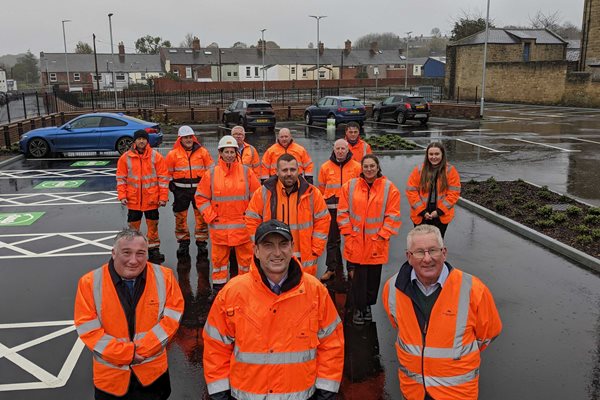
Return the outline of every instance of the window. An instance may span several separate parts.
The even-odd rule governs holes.
[[[174,75],[178,77],[179,77],[179,70],[175,69],[173,72]]]
[[[86,117],[80,118],[70,123],[72,129],[95,128],[99,126],[102,117],[94,116],[90,117]]]
[[[91,74],[93,80],[96,81],[100,81],[102,80],[102,76],[100,75]]]
[[[296,74],[296,67],[291,67],[291,74],[294,75]]]
[[[255,77],[259,77],[259,67],[255,67]]]
[[[233,74],[234,77],[237,77],[238,76],[238,72],[236,71],[234,71]]]
[[[325,78],[325,71],[319,71],[319,77],[321,78]]]
[[[115,75],[116,81],[121,81],[121,82],[125,81],[125,75],[122,73],[118,73]]]
[[[400,65],[400,69],[406,69],[406,65],[405,64],[401,64],[403,65]]]
[[[146,73],[142,72],[141,75],[141,79],[146,79]]]
[[[73,73],[73,79],[75,82],[79,82],[81,79],[80,73]]]
[[[100,122],[100,127],[115,127],[126,126],[127,122],[119,120],[114,118],[106,117],[102,117],[101,124]]]
[[[302,71],[302,77],[307,77],[307,68],[303,68]]]
[[[193,78],[192,73],[192,68],[190,67],[186,67],[186,78]]]
[[[246,67],[246,77],[251,77],[251,67]]]
[[[523,61],[525,62],[529,62],[530,58],[530,54],[531,44],[529,43],[524,43],[523,52]]]
[[[57,74],[55,73],[50,73],[49,76],[50,82],[56,82],[57,80]]]
[[[230,71],[228,71],[227,74],[228,77],[231,77],[232,76],[232,72]]]

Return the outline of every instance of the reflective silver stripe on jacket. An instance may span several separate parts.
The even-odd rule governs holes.
[[[114,364],[110,363],[102,358],[97,354],[93,353],[93,359],[97,362],[111,368],[122,370],[126,371],[130,369],[129,365],[126,365],[118,366]]]
[[[236,345],[234,348],[234,356],[236,361],[241,363],[261,365],[270,365],[291,364],[308,362],[316,359],[316,349],[309,349],[304,351],[292,352],[269,352],[265,353],[251,352],[241,352]]]
[[[101,328],[101,326],[100,321],[96,318],[92,320],[91,320],[76,327],[77,332],[79,336],[81,336],[93,330]]]
[[[348,203],[349,213],[351,218],[357,221],[361,221],[362,217],[359,215],[354,213],[353,208],[353,196],[355,188],[357,182],[357,178],[354,178],[349,181],[349,199]],[[345,219],[344,222],[345,224]]]
[[[211,383],[207,383],[207,386],[209,395],[220,392],[225,391],[230,389],[230,385],[228,377]]]
[[[257,219],[262,219],[262,217],[258,214],[255,212],[250,210],[246,210],[246,216]]]
[[[398,276],[398,272],[387,281],[389,289],[388,298],[388,307],[389,311],[388,312],[394,321],[396,326],[398,327],[398,337],[400,337],[399,326],[398,321],[396,315],[397,315],[396,310],[396,290],[395,283]]]
[[[103,270],[103,266],[94,270],[93,275],[93,294],[95,307],[98,320],[102,323],[102,311],[101,307],[102,303],[102,292]]]
[[[325,210],[325,209],[321,211],[315,214],[314,213],[314,218],[317,219],[322,218],[329,214],[328,210]]]
[[[313,232],[311,236],[318,239],[327,240],[327,234],[325,234],[318,232]]]
[[[237,400],[304,400],[311,398],[316,390],[314,385],[309,388],[303,391],[298,392],[280,393],[272,393],[258,394],[250,392],[243,391],[237,388],[233,387],[231,389],[231,393],[233,397]]]
[[[209,224],[210,229],[219,230],[242,229],[245,229],[247,225],[243,224]]]
[[[218,329],[207,322],[206,324],[205,322],[204,330],[207,334],[211,338],[220,342],[227,345],[233,344],[235,340],[235,338],[227,335],[222,335]]]
[[[197,186],[197,184],[195,183],[187,183],[173,182],[173,183],[176,187],[185,188],[196,188]]]
[[[317,265],[318,261],[318,259],[314,259],[312,260],[303,261],[302,263],[302,267],[305,268],[311,267]]]
[[[157,294],[158,294],[159,305],[158,322],[162,318],[165,306],[166,298],[165,278],[162,270],[160,266],[156,264],[151,264],[155,277]]]
[[[315,385],[317,389],[322,389],[331,392],[335,393],[339,392],[340,382],[328,379],[317,377]]]
[[[328,189],[337,189],[342,187],[343,186],[339,183],[331,184],[327,183],[326,185],[325,183],[325,188]]]
[[[426,387],[439,387],[437,386],[450,387],[460,385],[471,381],[479,376],[479,368],[476,368],[464,374],[460,375],[444,377],[422,376],[421,374],[410,371],[400,364],[399,370],[411,379],[421,384],[424,382]]]
[[[339,316],[337,316],[335,320],[328,326],[324,328],[319,329],[318,333],[318,337],[319,339],[323,339],[329,336],[334,332],[337,327],[341,322],[341,320]]]
[[[291,230],[300,230],[309,228],[313,226],[313,222],[312,220],[310,221],[305,223],[299,224],[291,224],[287,225],[289,226]]]

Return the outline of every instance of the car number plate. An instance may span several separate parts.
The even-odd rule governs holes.
[[[256,122],[259,123],[267,123],[270,121],[267,119],[257,119]]]
[[[351,110],[350,113],[354,114],[358,114],[359,112],[359,110]]]
[[[418,105],[417,104],[416,109],[420,110],[425,108],[425,106],[423,105]]]
[[[415,118],[427,118],[427,114],[419,113],[417,114],[415,114]]]

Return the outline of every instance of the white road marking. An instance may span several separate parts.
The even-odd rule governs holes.
[[[567,138],[570,139],[584,142],[596,144],[600,144],[600,142],[586,139],[584,139],[572,137]]]
[[[518,138],[512,138],[512,140],[520,141],[523,142],[527,143],[541,146],[555,149],[566,152],[580,152],[580,150],[574,150],[566,149],[556,146],[549,145],[547,144],[539,143]]]
[[[117,231],[98,231],[94,232],[70,232],[48,233],[16,234],[10,234],[0,235],[0,249],[6,249],[18,254],[1,255],[0,259],[18,259],[42,257],[63,257],[104,255],[109,254],[112,248],[112,244],[100,243],[102,242],[113,239]],[[22,244],[43,241],[47,239],[56,240],[56,238],[62,238],[75,243],[60,247],[47,251],[32,251],[21,247]],[[90,245],[98,248],[95,251],[70,253],[66,251],[80,247]],[[4,242],[2,238],[26,238],[10,243]],[[88,235],[103,235],[97,238],[91,239],[84,237]],[[36,248],[43,246],[35,246]]]
[[[116,191],[99,191],[97,192],[65,192],[43,193],[24,193],[6,194],[0,195],[0,207],[46,206],[84,205],[97,204],[114,204],[118,203]],[[90,200],[83,199],[88,196],[96,199]]]
[[[92,177],[110,177],[114,178],[116,174],[116,168],[104,168],[84,169],[80,168],[78,169],[58,169],[36,170],[0,170],[0,179],[21,179],[44,178],[55,178]]]
[[[483,148],[492,152],[497,153],[507,153],[511,151],[504,151],[498,150],[488,147],[478,144],[461,139],[454,139],[457,141],[471,145]]]

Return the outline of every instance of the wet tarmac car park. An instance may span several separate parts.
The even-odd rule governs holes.
[[[116,155],[75,155],[52,159],[19,161],[0,169],[0,367],[0,399],[92,399],[91,354],[77,339],[72,320],[75,291],[79,276],[109,260],[114,234],[126,225],[126,211],[116,200],[115,181]],[[482,355],[480,399],[556,398],[591,399],[600,397],[600,277],[532,242],[459,208],[446,236],[449,263],[481,278],[492,290],[505,327],[501,335]],[[494,104],[487,107],[485,122],[431,120],[428,125],[365,122],[365,135],[392,133],[404,136],[424,147],[432,140],[442,140],[448,149],[449,161],[457,167],[463,181],[495,176],[497,180],[524,178],[600,207],[600,179],[597,169],[600,157],[600,110]],[[209,265],[207,259],[197,259],[193,245],[191,259],[178,261],[175,255],[174,219],[169,205],[160,210],[161,251],[167,256],[164,264],[176,270],[187,304],[178,334],[168,349],[174,400],[208,398],[202,372],[202,330],[209,307]],[[346,363],[340,399],[400,399],[394,343],[395,335],[379,303],[373,308],[374,323],[354,328],[346,318]],[[311,153],[316,169],[330,156],[332,141],[324,127],[285,122],[277,127],[291,127],[296,140]],[[410,169],[422,162],[423,152],[380,156],[383,171],[403,192]],[[404,261],[405,236],[411,226],[407,201],[403,195],[401,207],[403,224],[400,234],[393,239],[389,263],[383,267],[383,281],[393,275]],[[195,126],[204,144],[215,157],[218,137],[227,131],[215,125]],[[273,141],[272,134],[248,134],[246,139],[262,153]],[[343,315],[345,294],[332,293]],[[173,144],[167,138],[160,151],[165,155]],[[318,275],[324,271],[324,257],[320,258]]]

